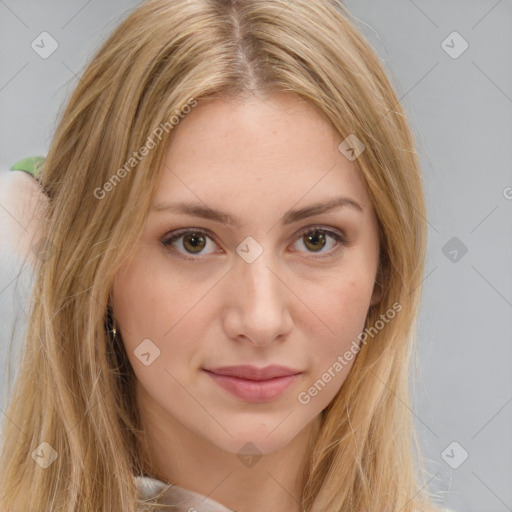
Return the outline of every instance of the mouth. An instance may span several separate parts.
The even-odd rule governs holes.
[[[227,367],[204,370],[218,385],[232,394],[245,401],[256,403],[268,402],[276,399],[284,393],[301,375],[300,371],[280,366],[274,365],[261,369],[249,366],[245,366]]]

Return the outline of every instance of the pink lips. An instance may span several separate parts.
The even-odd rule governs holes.
[[[287,367],[276,365],[272,365],[261,369],[251,366],[243,365],[241,366],[235,366],[206,369],[205,370],[218,384],[235,395],[244,400],[257,403],[269,401],[282,395],[299,376],[301,372]]]

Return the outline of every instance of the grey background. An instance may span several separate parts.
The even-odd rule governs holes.
[[[429,242],[423,302],[418,327],[420,373],[413,409],[430,475],[425,482],[438,494],[437,501],[459,512],[512,512],[512,281],[512,2],[508,0],[440,1],[399,0],[393,1],[350,0],[345,2],[386,65],[412,125],[423,167],[429,221]],[[22,157],[46,153],[63,101],[69,96],[88,58],[123,17],[138,2],[113,0],[31,1],[0,0],[0,172]],[[0,244],[0,341],[3,377],[11,328],[18,339],[24,324],[24,306],[32,278],[26,270],[16,280],[20,263],[3,240]],[[48,59],[42,59],[30,46],[43,30],[49,32],[60,46]],[[457,59],[447,54],[461,50],[462,40],[450,35],[456,30],[469,46]]]

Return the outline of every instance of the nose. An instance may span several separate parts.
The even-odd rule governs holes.
[[[293,322],[290,310],[290,301],[293,295],[285,283],[283,272],[272,257],[270,250],[263,250],[262,254],[250,263],[237,256],[227,284],[230,290],[228,302],[224,319],[226,332],[230,338],[241,342],[245,341],[260,346],[265,346],[275,341],[285,339],[291,331]]]

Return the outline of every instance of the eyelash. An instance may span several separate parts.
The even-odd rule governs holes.
[[[191,233],[205,235],[213,241],[213,238],[208,230],[184,228],[169,232],[161,240],[161,242],[166,249],[173,253],[177,253],[178,257],[191,261],[197,261],[201,255],[197,257],[191,256],[189,258],[172,246],[172,243],[184,236]],[[343,236],[336,232],[324,228],[320,226],[310,226],[301,231],[298,235],[297,239],[307,234],[318,232],[331,236],[338,244],[338,246],[326,253],[316,253],[312,252],[314,258],[321,258],[333,256],[349,243]]]

